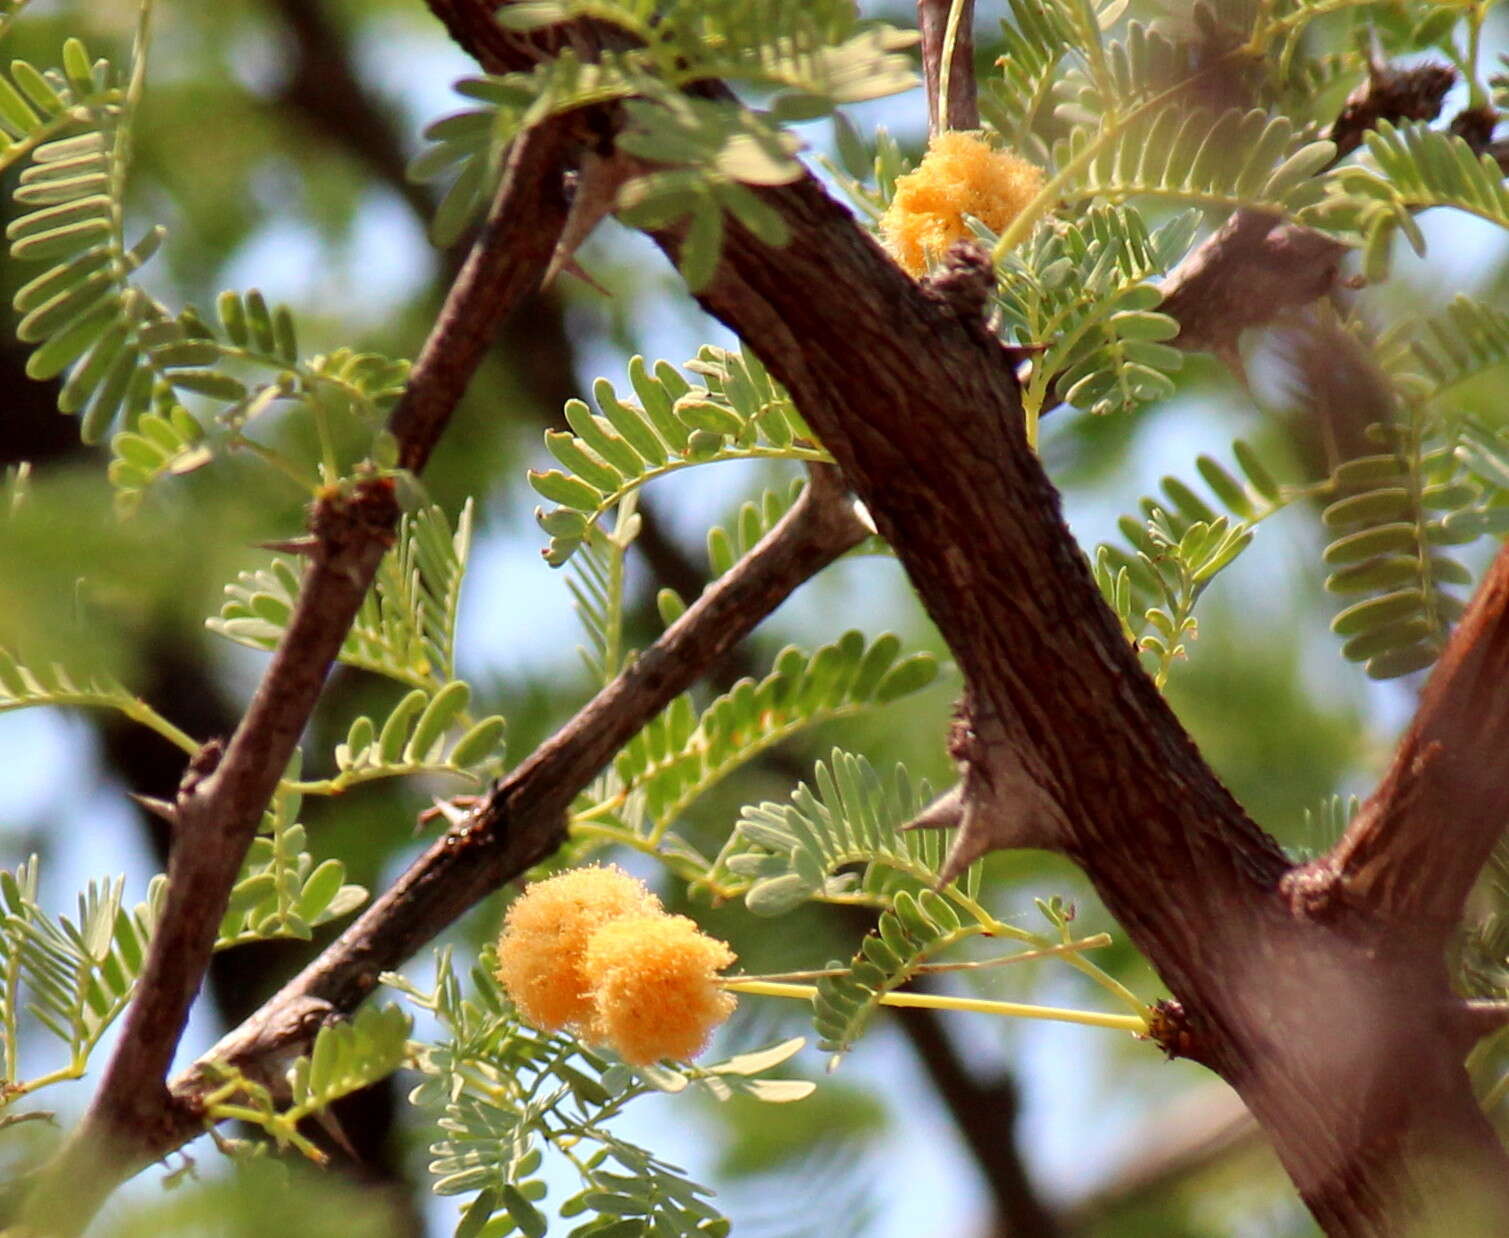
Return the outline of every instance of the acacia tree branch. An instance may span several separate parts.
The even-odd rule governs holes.
[[[1184,350],[1214,352],[1240,375],[1238,341],[1243,330],[1268,324],[1332,291],[1348,247],[1324,235],[1263,211],[1243,209],[1234,212],[1223,226],[1190,252],[1162,283],[1163,300],[1158,309],[1179,321],[1180,332],[1173,342]],[[1380,120],[1434,119],[1457,74],[1447,66],[1429,63],[1401,69],[1374,65],[1366,82],[1351,94],[1328,135],[1336,143],[1338,159],[1356,149]]]
[[[777,607],[796,587],[862,540],[869,532],[854,513],[835,470],[821,465],[796,505],[754,549],[704,593],[672,626],[558,732],[504,779],[467,818],[444,835],[328,949],[249,1020],[226,1037],[205,1057],[263,1076],[303,1047],[325,1018],[353,1010],[376,986],[380,972],[399,965],[477,902],[551,853],[565,838],[565,814],[575,796],[637,732]],[[172,1091],[188,1110],[205,1089],[207,1079],[196,1068],[174,1081]],[[198,1131],[199,1122],[189,1117],[164,1134],[152,1153],[159,1155]]]
[[[1291,888],[1299,897],[1365,908],[1443,946],[1461,918],[1466,898],[1509,821],[1509,780],[1504,777],[1503,763],[1509,715],[1509,549],[1500,552],[1428,680],[1414,718],[1384,779],[1333,850],[1291,879]]]
[[[1462,1065],[1462,1043],[1440,1033],[1451,995],[1440,951],[1414,951],[1367,916],[1341,929],[1299,914],[1278,888],[1289,863],[1222,788],[1136,661],[1060,517],[1058,499],[1024,440],[1011,360],[987,332],[905,277],[812,181],[764,194],[782,214],[793,240],[777,252],[733,228],[704,304],[760,350],[891,541],[965,675],[975,733],[960,748],[981,786],[1008,791],[990,810],[1021,814],[992,827],[992,842],[1059,848],[1083,866],[1105,902],[1184,1004],[1185,1017],[1169,1027],[1165,1045],[1206,1063],[1234,1085],[1267,1130],[1311,1210],[1335,1233],[1393,1233],[1418,1219],[1426,1200],[1482,1199],[1498,1219],[1509,1215],[1509,1160],[1477,1108]]]
[[[53,1232],[75,1233],[86,1224],[105,1195],[164,1133],[179,1128],[183,1117],[164,1080],[206,968],[232,886],[266,807],[319,697],[324,681],[390,542],[399,512],[391,479],[366,478],[347,488],[330,487],[316,498],[307,545],[309,559],[294,612],[244,717],[227,744],[208,743],[191,764],[174,803],[159,807],[175,829],[164,905],[118,1044],[85,1118],[47,1169],[28,1203],[30,1217]],[[422,469],[501,317],[539,285],[565,218],[564,153],[572,138],[565,121],[543,125],[516,146],[489,217],[416,364],[390,422],[405,468]]]
[[[1393,921],[1362,908],[1343,924],[1313,916],[1281,887],[1290,863],[1217,781],[1136,659],[1062,519],[1057,495],[1026,442],[1013,359],[961,298],[910,281],[810,176],[783,187],[756,190],[784,222],[789,243],[772,248],[732,222],[702,304],[759,349],[888,537],[965,675],[967,711],[952,748],[965,771],[966,798],[979,802],[987,846],[1031,845],[1058,849],[1082,865],[1104,901],[1179,998],[1161,1008],[1157,1036],[1167,1050],[1196,1058],[1230,1081],[1263,1124],[1312,1213],[1334,1234],[1390,1234],[1462,1219],[1456,1208],[1482,1206],[1484,1234],[1509,1226],[1509,1158],[1478,1109],[1462,1065],[1464,1041],[1448,1033],[1453,999],[1440,950],[1411,949]],[[491,4],[449,0],[441,7],[491,26]],[[665,232],[655,238],[674,256],[681,237]],[[450,27],[465,41],[465,20]]]

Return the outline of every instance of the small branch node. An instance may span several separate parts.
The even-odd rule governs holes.
[[[988,250],[976,240],[962,240],[954,243],[947,251],[939,270],[922,281],[922,286],[928,294],[965,322],[983,323],[995,285],[995,273]]]
[[[1149,1009],[1146,1038],[1156,1044],[1170,1061],[1180,1058],[1202,1061],[1201,1046],[1202,1040],[1198,1019],[1190,1013],[1182,1003],[1173,999],[1164,999],[1153,1003]]]
[[[178,789],[178,800],[180,804],[195,794],[199,789],[218,769],[225,752],[225,743],[220,739],[216,738],[205,742],[187,764]],[[173,810],[176,818],[180,812],[176,806]]]
[[[940,887],[956,879],[976,860],[992,850],[1031,848],[1058,849],[1067,825],[1056,802],[1031,775],[992,711],[974,705],[967,694],[956,710],[947,750],[961,769],[961,782],[929,805],[903,828],[954,828],[958,830],[940,873]]]

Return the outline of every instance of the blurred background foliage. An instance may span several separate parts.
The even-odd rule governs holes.
[[[664,1105],[643,1118],[639,1138],[717,1186],[739,1234],[1272,1235],[1312,1233],[1287,1184],[1211,1078],[1117,1034],[916,1013],[889,1016],[811,1099],[793,1107]],[[415,354],[462,250],[436,252],[425,237],[432,196],[402,177],[423,124],[453,107],[448,84],[472,66],[416,0],[220,0],[215,5],[163,3],[131,189],[133,210],[169,226],[170,241],[147,283],[171,304],[212,305],[220,288],[254,286],[299,308],[305,350],[350,345],[400,357]],[[156,489],[129,520],[115,518],[101,451],[82,447],[47,389],[26,379],[10,321],[0,323],[0,464],[31,461],[29,501],[0,530],[0,646],[118,677],[195,737],[227,732],[262,660],[205,632],[224,584],[265,558],[255,545],[298,529],[305,495],[256,462],[233,457]],[[609,296],[566,277],[507,328],[425,476],[424,489],[451,512],[478,495],[478,543],[462,617],[460,656],[480,713],[506,714],[514,760],[563,721],[592,688],[576,657],[565,581],[542,562],[524,470],[545,465],[542,430],[562,426],[561,405],[637,353],[680,362],[728,334],[701,317],[662,258],[612,224],[582,256]],[[1176,665],[1167,691],[1208,758],[1262,825],[1295,847],[1321,845],[1305,811],[1371,785],[1411,704],[1412,682],[1370,684],[1335,654],[1314,513],[1293,508],[1263,528],[1252,551],[1212,588],[1188,662]],[[206,1147],[166,1197],[149,1181],[99,1224],[99,1233],[447,1233],[454,1219],[427,1201],[424,1134],[405,1121],[397,1083],[352,1098],[339,1119],[352,1145],[333,1176],[257,1160],[228,1174]],[[138,898],[166,842],[122,793],[162,794],[177,782],[179,754],[114,717],[47,713],[0,716],[0,846],[6,865],[40,852],[51,902],[61,905],[86,877],[121,868]],[[1061,411],[1047,419],[1042,452],[1082,543],[1093,547],[1166,471],[1188,476],[1202,451],[1226,460],[1238,434],[1275,462],[1318,452],[1302,414],[1306,382],[1278,341],[1250,341],[1247,383],[1206,361],[1186,365],[1175,396],[1114,419]],[[834,743],[946,785],[944,738],[956,676],[883,712],[815,729],[719,787],[683,828],[711,855],[745,803],[781,798]],[[663,584],[694,596],[707,570],[703,533],[771,478],[755,466],[723,465],[652,485],[632,571],[636,643],[658,632],[652,597]],[[718,672],[724,685],[796,638],[810,649],[855,625],[945,653],[891,560],[850,560],[808,585]],[[317,853],[342,858],[353,880],[380,889],[416,850],[415,815],[451,786],[383,784],[305,806]],[[1442,303],[1464,287],[1501,304],[1509,270],[1504,243],[1486,227],[1427,218],[1430,260],[1400,259],[1389,284],[1365,293],[1371,313]],[[812,905],[770,925],[730,908],[697,908],[705,927],[730,939],[750,972],[814,966],[851,954],[867,920]],[[135,16],[135,0],[37,0],[7,39],[7,54],[48,64],[67,33],[100,50],[124,48]],[[185,1051],[197,1052],[258,1004],[331,930],[306,943],[266,943],[219,957],[212,978],[217,1015],[199,1018]],[[1078,907],[1077,928],[1114,930],[1079,873],[1054,857],[1015,853],[990,859],[986,885],[1001,916],[1040,929],[1031,899],[1058,893]],[[351,717],[392,707],[394,685],[340,671],[312,729],[309,762],[325,761]],[[979,993],[1018,1000],[1094,1004],[1094,991],[1043,965],[974,974]],[[724,1037],[731,1048],[804,1032],[802,1010],[747,999]],[[921,91],[855,110],[861,130],[882,122],[914,156],[924,137]],[[1149,1000],[1161,990],[1139,958],[1120,941],[1097,958]],[[1000,52],[996,5],[982,4],[977,39],[982,76]],[[33,1124],[3,1133],[0,1164],[15,1164],[46,1131]],[[457,934],[472,949],[496,930],[497,902],[469,916]],[[1502,392],[1486,382],[1460,394],[1464,409],[1492,415]],[[1365,19],[1346,16],[1309,37],[1345,46]],[[1341,82],[1313,100],[1316,117],[1336,112],[1349,85]],[[866,3],[866,12],[909,25],[909,7]],[[0,306],[27,274],[0,266]],[[826,127],[804,135],[826,148]]]

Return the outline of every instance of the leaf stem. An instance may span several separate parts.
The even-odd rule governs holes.
[[[967,0],[951,0],[946,23],[944,39],[938,69],[938,84],[936,104],[937,115],[934,119],[934,131],[941,133],[951,128],[949,113],[949,101],[951,97],[952,66],[958,37],[961,16]]]
[[[887,1006],[982,1013],[1000,1016],[1066,1022],[1145,1034],[1148,1026],[1146,1018],[1138,1015],[1126,1015],[932,994],[905,992],[890,992],[879,995],[878,1002]],[[811,1001],[818,994],[815,986],[733,978],[723,981],[722,986],[727,991]]]
[[[1070,953],[1081,950],[1098,948],[1111,944],[1112,939],[1108,933],[1100,933],[1088,938],[1055,946],[985,959],[950,963],[921,964],[909,970],[912,975],[984,969]],[[840,966],[828,968],[748,976],[743,979],[777,982],[791,982],[811,980],[848,974],[849,968]]]

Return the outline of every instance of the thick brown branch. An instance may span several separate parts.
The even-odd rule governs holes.
[[[1509,548],[1502,549],[1426,684],[1418,710],[1385,778],[1330,856],[1319,862],[1335,879],[1326,886],[1326,893],[1444,942],[1459,921],[1467,895],[1509,822],[1509,780],[1504,777],[1504,755],[1509,741]]]
[[[1236,347],[1242,331],[1265,324],[1326,294],[1334,287],[1347,247],[1324,235],[1260,211],[1245,209],[1235,212],[1220,229],[1190,253],[1163,283],[1160,311],[1176,319],[1181,327],[1175,343],[1184,350],[1214,352],[1235,369],[1241,370]]]

